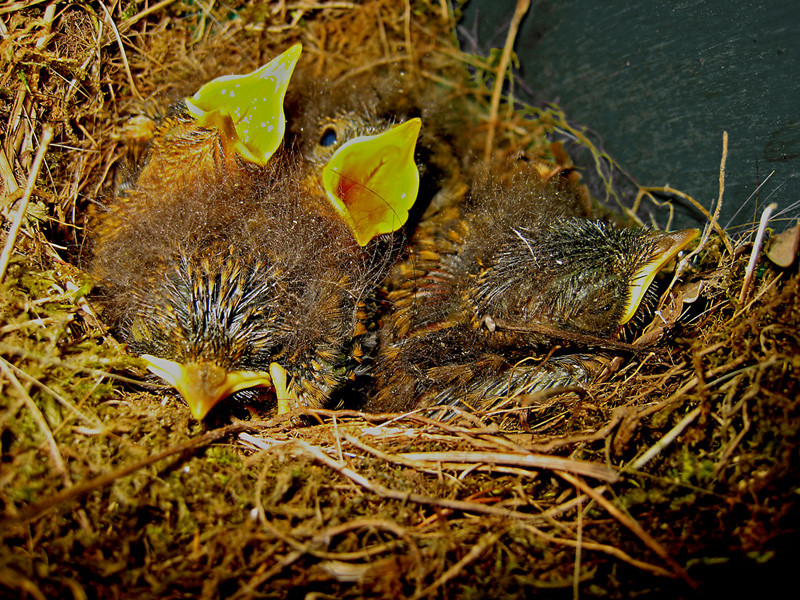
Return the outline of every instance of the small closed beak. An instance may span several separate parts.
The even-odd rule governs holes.
[[[670,233],[656,233],[657,238],[651,259],[636,272],[631,280],[630,295],[620,325],[624,325],[632,319],[639,307],[647,290],[653,281],[657,273],[673,258],[690,243],[699,236],[700,232],[696,229],[687,229]]]

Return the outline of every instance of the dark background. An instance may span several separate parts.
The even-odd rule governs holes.
[[[533,104],[556,101],[571,122],[587,126],[599,135],[606,150],[642,185],[655,186],[671,184],[710,208],[717,198],[723,130],[730,134],[722,225],[742,206],[735,223],[749,223],[767,203],[777,202],[784,218],[800,216],[800,208],[791,204],[800,201],[800,3],[792,0],[743,1],[599,2],[592,0],[533,1],[520,29],[515,48],[521,63],[519,74],[530,94],[516,85],[517,98]],[[491,47],[503,47],[515,0],[468,0],[458,29],[463,51],[486,54]],[[774,224],[780,230],[790,223],[786,220]]]

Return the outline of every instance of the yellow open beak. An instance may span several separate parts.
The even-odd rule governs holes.
[[[416,200],[419,188],[419,173],[414,160],[415,145],[421,126],[420,119],[414,118],[379,135],[357,137],[343,144],[323,169],[322,180],[326,193],[333,206],[348,224],[359,245],[364,246],[376,236],[398,230],[408,220],[408,212]]]
[[[217,128],[226,147],[232,148],[245,160],[263,166],[281,144],[285,130],[285,118],[283,110],[283,103],[290,79],[302,49],[301,44],[296,44],[270,62],[249,74],[223,76],[209,82],[190,98],[185,100],[188,112],[195,117],[200,126]]]
[[[229,372],[215,364],[210,362],[201,362],[182,364],[151,355],[141,355],[148,364],[148,370],[160,377],[180,392],[187,403],[194,418],[202,420],[216,404],[237,391],[254,387],[274,387],[278,401],[278,413],[283,414],[290,411],[296,403],[296,396],[287,389],[287,373],[277,362],[270,365],[270,372],[238,371]]]
[[[690,243],[699,236],[700,232],[696,229],[687,229],[670,233],[654,233],[657,237],[656,246],[651,260],[639,269],[633,276],[629,299],[623,316],[619,325],[627,324],[634,316],[649,287],[653,281],[657,273],[673,258]]]

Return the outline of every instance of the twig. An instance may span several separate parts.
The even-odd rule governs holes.
[[[252,430],[254,426],[248,423],[239,423],[214,430],[175,446],[169,448],[128,465],[126,465],[64,490],[36,504],[31,505],[14,517],[6,517],[0,520],[0,529],[23,523],[39,516],[58,505],[77,498],[109,484],[136,471],[174,455],[198,449],[226,436],[244,431]]]
[[[107,19],[108,23],[112,30],[120,50],[120,54],[127,77],[133,94],[138,101],[143,99],[138,90],[135,83],[120,34],[118,29],[105,5],[102,1],[100,5],[104,12]]]
[[[573,600],[579,600],[580,568],[583,544],[583,502],[581,501],[577,507],[577,534],[575,548],[575,557],[573,573]],[[584,497],[581,494],[579,498]]]
[[[652,446],[640,457],[630,464],[630,468],[634,470],[638,470],[642,468],[670,444],[695,420],[702,410],[702,406],[699,406],[688,414],[676,425]]]
[[[52,140],[53,130],[50,124],[43,125],[39,146],[29,174],[24,193],[19,203],[6,239],[4,247],[0,256],[0,283],[3,281],[18,234],[31,197],[49,145]]]
[[[718,198],[714,213],[711,217],[710,223],[705,227],[701,239],[696,248],[681,261],[676,269],[673,282],[679,278],[689,261],[701,251],[705,246],[710,236],[712,229],[716,229],[728,252],[732,257],[733,253],[733,249],[726,235],[719,225],[718,219],[722,205],[725,183],[725,171],[728,149],[728,136],[727,131],[723,131],[723,143],[719,174],[719,189]],[[703,212],[709,217],[707,212]]]
[[[743,285],[739,297],[740,306],[745,300],[749,290],[755,270],[756,263],[758,258],[770,217],[773,211],[777,209],[777,203],[771,203],[763,210],[760,220],[759,226],[750,256],[746,270]]]
[[[520,23],[529,8],[530,0],[517,0],[515,11],[509,29],[500,62],[496,71],[495,80],[491,100],[488,131],[484,153],[484,163],[489,164],[493,149],[500,99],[506,72]]]
[[[750,428],[750,421],[747,414],[747,405],[745,402],[742,406],[742,417],[743,425],[742,429],[728,445],[724,449],[715,465],[714,470],[715,476],[718,476],[721,471],[729,462],[731,456],[749,430]],[[741,401],[744,402],[745,398]]]
[[[638,417],[641,419],[659,411],[682,398],[685,394],[696,386],[699,382],[698,377],[693,377],[672,394],[668,398],[657,404],[644,408],[639,412]]]
[[[405,50],[410,71],[414,78],[417,79],[417,64],[411,36],[411,4],[410,0],[405,0],[405,4],[403,18],[403,27],[405,46]]]
[[[723,143],[722,154],[720,163],[719,178],[719,189],[718,200],[715,211],[713,221],[717,224],[719,215],[721,211],[723,197],[725,185],[725,170],[728,148],[728,135],[727,131],[723,131]]]
[[[619,478],[618,473],[614,470],[601,464],[546,455],[498,453],[469,451],[465,452],[453,451],[451,452],[424,452],[399,454],[398,456],[412,461],[466,463],[480,463],[565,471],[602,480],[608,482],[614,482]]]
[[[418,600],[433,593],[437,589],[455,577],[468,565],[478,558],[489,548],[495,544],[504,532],[504,530],[487,532],[481,538],[464,557],[451,567],[429,586],[411,596],[411,600]]]
[[[632,518],[624,513],[603,496],[578,478],[566,473],[559,472],[560,476],[573,485],[579,488],[604,508],[609,514],[632,532],[649,548],[665,561],[671,568],[673,573],[682,579],[692,588],[697,590],[697,583],[691,578],[683,567],[646,531]]]
[[[580,544],[584,550],[600,551],[623,561],[637,568],[648,572],[658,576],[672,576],[671,572],[659,566],[635,559],[619,548],[605,544],[583,540]],[[574,547],[578,545],[579,541],[563,538],[559,538],[544,532],[532,525],[526,523],[521,525],[549,543],[561,544]],[[582,494],[574,500],[576,506],[582,503],[588,497],[584,494]]]
[[[105,426],[101,423],[97,417],[87,415],[83,413],[70,401],[48,386],[17,367],[0,356],[0,361],[9,367],[13,371],[15,375],[19,376],[51,395],[57,401],[74,414],[88,422],[105,430]]]

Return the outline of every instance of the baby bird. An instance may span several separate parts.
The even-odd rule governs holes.
[[[364,408],[373,411],[402,411],[424,406],[445,405],[484,406],[494,399],[588,381],[597,366],[589,347],[602,347],[603,338],[612,338],[633,321],[643,305],[650,306],[656,296],[650,285],[657,273],[698,235],[697,229],[663,233],[640,228],[620,229],[586,218],[582,201],[575,195],[540,180],[532,171],[518,174],[508,185],[476,184],[463,205],[453,204],[419,227],[407,259],[395,268],[389,280],[389,313],[383,322],[377,370],[377,391]],[[546,353],[560,343],[569,349],[533,363],[529,357]]]
[[[220,141],[221,152],[200,153],[214,158],[214,168],[181,181],[151,177],[121,194],[97,220],[91,271],[101,283],[107,313],[131,349],[147,361],[151,371],[175,387],[185,399],[194,418],[203,419],[216,404],[233,395],[275,394],[281,413],[300,406],[315,407],[337,403],[346,386],[362,373],[364,356],[376,337],[370,326],[376,288],[396,256],[395,230],[403,226],[405,206],[415,200],[419,179],[413,151],[421,123],[415,119],[345,143],[325,161],[312,162],[285,146],[261,161],[232,145],[235,158],[218,161],[216,156],[231,157],[227,146]],[[213,126],[206,136],[225,138],[224,128]]]
[[[247,177],[243,170],[246,165],[266,165],[283,140],[286,125],[283,104],[292,74],[302,49],[301,45],[296,44],[263,66],[249,74],[223,76],[204,85],[192,96],[170,108],[167,115],[156,125],[142,161],[121,186],[115,202],[100,219],[94,219],[94,244],[110,243],[118,231],[125,230],[124,216],[128,209],[125,204],[148,202],[148,197],[158,198],[163,190],[202,186],[212,187],[217,181],[240,174]],[[102,247],[95,247],[95,253],[103,253]]]
[[[456,151],[452,146],[453,130],[464,131],[461,125],[467,118],[459,111],[459,118],[452,116],[453,105],[442,98],[442,94],[432,90],[428,80],[423,81],[397,69],[377,69],[351,75],[338,81],[330,81],[298,68],[286,96],[287,131],[286,142],[295,147],[306,160],[323,166],[341,146],[361,136],[373,135],[385,130],[387,123],[397,123],[419,118],[424,124],[416,145],[415,160],[420,173],[419,192],[416,202],[408,205],[411,213],[406,222],[406,231],[412,231],[431,201],[446,183],[458,174],[460,160]]]
[[[187,179],[215,172],[222,168],[235,169],[243,162],[264,166],[283,141],[286,124],[283,103],[294,70],[302,49],[301,44],[296,44],[265,65],[248,74],[222,76],[204,85],[192,96],[186,99],[172,110],[172,114],[159,123],[154,133],[144,165],[140,170],[136,183],[137,187],[176,185]]]

